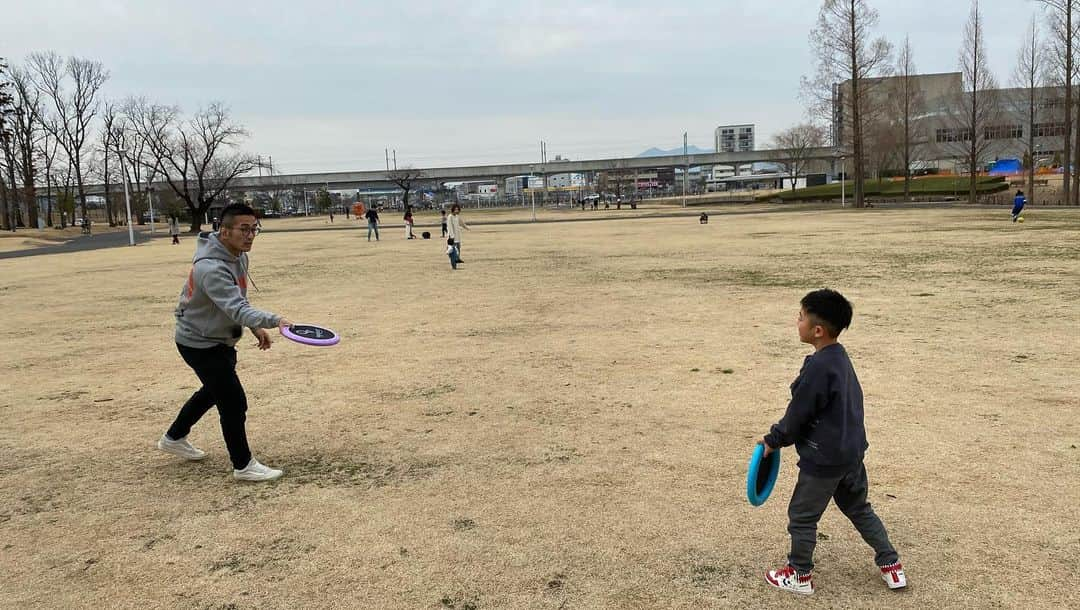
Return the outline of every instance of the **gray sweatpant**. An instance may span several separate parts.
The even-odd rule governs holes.
[[[876,551],[875,561],[878,566],[891,565],[899,560],[898,554],[889,541],[887,531],[867,500],[868,482],[865,466],[861,462],[856,468],[841,476],[824,478],[812,476],[801,470],[788,509],[789,522],[788,529],[791,536],[791,549],[787,562],[800,573],[810,573],[813,568],[813,554],[816,546],[818,521],[832,499],[853,524],[863,538]]]

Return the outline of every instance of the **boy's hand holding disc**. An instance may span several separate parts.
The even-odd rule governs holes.
[[[765,502],[771,493],[776,482],[780,466],[780,449],[771,447],[762,440],[756,444],[748,466],[747,481],[747,496],[750,503],[754,506],[759,506]]]

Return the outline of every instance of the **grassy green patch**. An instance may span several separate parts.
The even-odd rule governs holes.
[[[965,196],[969,188],[969,177],[929,177],[912,180],[910,190],[912,196],[947,195]],[[837,183],[794,190],[759,197],[757,201],[768,201],[778,199],[785,202],[831,199],[838,199],[842,197],[841,183]],[[902,180],[894,181],[877,181],[869,180],[864,183],[865,196],[870,197],[901,197],[904,193],[904,184]],[[977,190],[980,195],[1002,192],[1009,189],[1009,184],[1001,177],[978,177],[977,182]],[[843,184],[849,198],[853,196],[854,182],[849,180]]]

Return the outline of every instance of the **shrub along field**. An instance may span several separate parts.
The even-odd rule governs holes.
[[[1074,515],[1080,494],[1080,307],[1080,211],[1033,209],[1024,225],[1010,223],[1006,210],[791,210],[746,214],[729,209],[713,211],[706,226],[693,217],[621,219],[601,222],[475,225],[464,238],[464,266],[452,272],[440,240],[406,240],[396,227],[369,244],[362,229],[263,233],[252,251],[253,303],[296,320],[326,324],[345,337],[335,348],[311,348],[280,339],[260,353],[246,335],[237,350],[249,401],[248,434],[257,459],[286,471],[274,484],[234,482],[214,412],[196,427],[189,439],[210,455],[191,464],[158,452],[153,445],[198,383],[172,345],[172,307],[189,270],[193,239],[172,247],[165,238],[138,247],[0,260],[0,306],[6,314],[0,411],[0,605],[16,608],[671,608],[794,608],[1079,607],[1080,589],[1074,586],[1080,525]],[[766,588],[762,573],[785,562],[787,505],[797,473],[795,451],[787,448],[774,496],[759,509],[747,504],[744,479],[752,445],[784,412],[791,382],[808,352],[795,331],[799,298],[822,285],[842,290],[855,304],[854,324],[843,337],[865,390],[871,499],[901,553],[912,586],[905,593],[889,593],[877,575],[871,552],[834,506],[819,524],[815,596],[806,600]]]
[[[931,196],[949,196],[956,195],[963,198],[968,193],[970,182],[969,177],[923,177],[912,180],[910,187],[911,194],[918,197]],[[781,200],[787,202],[840,199],[842,194],[841,182],[831,184],[785,191],[760,197],[759,201]],[[904,193],[904,185],[902,180],[885,180],[881,181],[867,180],[865,184],[866,197],[902,197]],[[977,178],[977,189],[980,195],[1002,192],[1009,190],[1009,183],[999,176]],[[847,181],[844,187],[849,198],[853,195],[854,181]]]

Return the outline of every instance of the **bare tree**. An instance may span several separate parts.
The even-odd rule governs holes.
[[[816,58],[816,73],[814,78],[802,78],[802,92],[809,103],[812,116],[834,123],[833,145],[838,146],[851,145],[855,177],[854,207],[864,207],[865,150],[864,139],[865,115],[869,109],[873,84],[868,80],[887,71],[890,46],[883,38],[872,39],[871,31],[878,23],[878,13],[868,5],[867,0],[824,0],[820,10],[817,24],[810,34],[810,43]],[[843,113],[838,121],[837,112]]]
[[[901,159],[904,175],[904,200],[910,200],[912,155],[915,146],[922,143],[918,140],[915,119],[923,114],[925,101],[917,76],[917,72],[909,37],[905,36],[904,43],[899,49],[895,69],[895,78],[891,80],[892,88],[889,97],[893,104]]]
[[[1034,180],[1036,163],[1035,154],[1035,128],[1040,100],[1040,90],[1042,86],[1041,67],[1043,63],[1043,55],[1038,36],[1039,32],[1036,19],[1033,18],[1025,35],[1023,44],[1018,54],[1013,74],[1013,85],[1025,92],[1022,98],[1016,97],[1010,99],[1014,111],[1026,119],[1024,145],[1025,145],[1024,168],[1027,174],[1027,197],[1030,204],[1035,204]]]
[[[791,187],[794,191],[799,176],[805,174],[806,168],[810,162],[809,155],[812,148],[824,146],[826,139],[826,133],[824,129],[811,123],[803,123],[789,128],[775,135],[772,142],[772,147],[779,150],[775,161],[791,178]]]
[[[1075,58],[1078,20],[1077,12],[1080,7],[1080,0],[1034,0],[1046,8],[1049,28],[1049,41],[1045,58],[1052,67],[1052,80],[1064,88],[1064,141],[1062,150],[1063,184],[1064,200],[1066,204],[1075,203],[1080,195],[1076,186],[1071,184],[1073,152],[1077,150],[1073,145],[1072,138],[1075,131],[1080,145],[1080,130],[1075,128],[1073,113],[1075,101],[1073,87],[1076,76],[1077,62]],[[1075,111],[1080,112],[1080,105]]]
[[[73,167],[83,217],[88,216],[84,180],[84,150],[91,135],[91,126],[99,106],[98,93],[110,75],[100,62],[74,57],[63,59],[53,52],[31,54],[29,60],[35,83],[46,99],[46,105],[51,104],[48,111],[39,117],[44,128],[57,138]]]
[[[964,152],[969,172],[969,203],[977,203],[978,166],[984,160],[990,144],[986,131],[997,112],[996,95],[997,84],[991,71],[985,50],[982,15],[979,9],[979,0],[973,0],[971,12],[964,29],[963,45],[960,54],[962,89],[957,96],[958,105],[956,119],[959,140],[965,144]]]
[[[161,167],[159,160],[151,154],[147,141],[134,126],[133,122],[126,116],[119,116],[111,132],[113,151],[117,153],[122,173],[127,178],[130,191],[131,204],[138,225],[145,224],[143,213],[150,209],[151,184],[155,179]]]
[[[16,185],[14,173],[15,161],[13,152],[14,130],[15,99],[12,93],[12,84],[8,79],[8,66],[0,57],[0,151],[2,155],[0,167],[0,229],[14,231],[16,224],[14,217],[14,211],[17,206],[15,197]]]
[[[54,171],[59,149],[59,144],[56,138],[52,137],[48,132],[44,131],[35,149],[35,155],[44,162],[44,174],[47,198],[46,209],[46,226],[53,226],[53,206],[55,195],[53,191],[53,184],[58,183]]]
[[[114,212],[113,199],[110,186],[112,174],[109,170],[109,159],[120,147],[117,138],[117,132],[120,128],[119,124],[122,120],[119,109],[115,102],[105,102],[102,109],[101,151],[102,155],[102,178],[107,218],[110,227],[119,224],[119,219]]]
[[[40,101],[40,94],[33,85],[29,72],[14,65],[10,70],[10,79],[13,89],[15,103],[13,120],[14,136],[14,154],[18,177],[21,182],[22,206],[26,211],[27,215],[26,223],[28,227],[36,228],[39,215],[35,182],[37,171],[35,149],[42,135],[42,128],[38,121]]]
[[[880,184],[886,172],[895,168],[902,156],[900,134],[897,128],[898,120],[882,118],[868,123],[865,129],[865,149],[866,153],[868,174]]]
[[[403,209],[408,207],[408,203],[411,191],[417,181],[421,179],[423,175],[421,171],[411,167],[403,167],[399,169],[395,168],[387,172],[387,179],[403,190]]]
[[[201,229],[202,219],[212,203],[223,197],[232,181],[237,177],[250,172],[258,166],[258,160],[253,156],[238,151],[239,142],[249,134],[240,124],[232,120],[227,109],[221,104],[216,102],[196,112],[192,119],[181,121],[179,108],[150,103],[143,99],[131,99],[125,105],[125,111],[136,134],[145,142],[146,155],[136,160],[144,169],[155,173],[169,185],[172,192],[186,204],[192,215],[191,231],[196,232]]]

